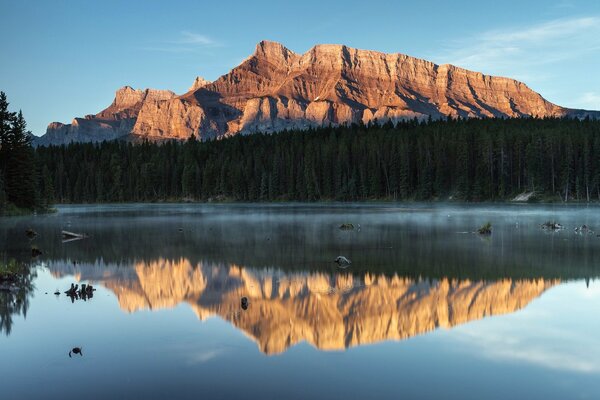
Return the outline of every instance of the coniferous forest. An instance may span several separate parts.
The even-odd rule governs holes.
[[[418,200],[503,201],[525,192],[535,192],[535,199],[546,201],[600,201],[600,122],[590,120],[529,118],[525,119],[481,119],[408,122],[322,128],[273,134],[255,134],[202,143],[192,138],[186,142],[148,143],[134,144],[124,141],[37,148],[35,153],[41,193],[59,203],[127,202],[186,200],[277,201],[315,201]]]
[[[22,113],[9,111],[9,102],[4,92],[0,92],[0,215],[27,213],[35,211],[47,211],[53,199],[53,191],[51,185],[52,178],[47,169],[37,162],[35,152],[31,145],[31,135],[26,128],[26,123]]]

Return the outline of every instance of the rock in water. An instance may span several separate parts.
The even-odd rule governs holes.
[[[542,229],[555,231],[563,229],[563,226],[560,224],[554,221],[548,221],[541,225],[542,227]]]
[[[73,354],[80,354],[78,355],[83,356],[82,352],[82,348],[78,347],[74,347],[70,352],[69,350],[69,357],[72,357]]]
[[[32,239],[37,236],[37,232],[30,228],[26,229],[25,233],[28,238]]]
[[[477,231],[480,235],[491,235],[492,231],[492,224],[489,222],[487,222],[487,223],[481,226]]]
[[[338,264],[338,266],[342,267],[346,267],[350,265],[351,263],[351,261],[347,258],[343,256],[338,256],[335,260],[334,262]]]

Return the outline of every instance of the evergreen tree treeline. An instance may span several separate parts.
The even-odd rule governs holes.
[[[39,191],[43,187],[43,182],[39,182],[38,165],[35,152],[31,146],[30,140],[31,134],[26,129],[26,123],[21,111],[17,113],[9,111],[9,105],[5,92],[0,92],[0,215],[13,211],[45,211],[52,202],[53,194],[51,190]]]
[[[35,152],[39,161],[43,194],[47,199],[53,192],[57,201],[63,203],[151,201],[221,198],[242,201],[388,200],[446,200],[485,201],[504,200],[524,192],[534,192],[541,198],[560,200],[600,201],[600,121],[567,119],[530,119],[480,119],[393,123],[319,128],[306,131],[290,131],[272,135],[256,134],[201,143],[193,138],[185,142],[145,143],[137,145],[120,141],[39,148]]]

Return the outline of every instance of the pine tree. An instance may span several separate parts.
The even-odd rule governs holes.
[[[6,193],[4,187],[4,181],[1,173],[0,175],[0,215],[2,215],[7,205],[7,198]]]
[[[50,172],[47,166],[48,165],[44,165],[42,169],[42,177],[41,181],[42,185],[41,198],[42,204],[44,208],[47,208],[54,203],[54,189]]]
[[[570,200],[600,200],[600,121],[580,121],[569,119],[531,119],[458,120],[419,122],[401,122],[394,126],[360,125],[284,132],[279,134],[242,136],[216,141],[133,145],[116,142],[98,145],[82,144],[36,149],[41,197],[45,197],[49,173],[57,201],[128,201],[178,199],[190,195],[203,200],[222,194],[238,200],[336,200],[350,201],[371,199],[430,200],[454,194],[457,199],[474,200],[508,199],[521,191],[535,188],[537,195]],[[8,186],[5,178],[5,191],[8,197]],[[4,146],[0,151],[9,154]],[[7,165],[5,156],[1,165]]]
[[[2,145],[7,147],[6,164],[4,167],[4,173],[5,185],[8,201],[19,207],[33,210],[38,206],[37,179],[35,167],[34,155],[26,129],[26,123],[20,110],[19,113],[14,117],[8,133],[6,143]]]
[[[5,180],[4,176],[10,153],[8,141],[11,128],[11,123],[14,119],[15,115],[11,112],[8,109],[9,104],[6,96],[4,92],[0,92],[0,212],[2,212],[7,206],[8,201],[4,182]]]

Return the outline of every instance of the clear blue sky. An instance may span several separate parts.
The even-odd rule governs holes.
[[[0,0],[0,89],[6,92],[13,108],[21,108],[33,133],[41,135],[50,121],[70,122],[73,117],[97,112],[109,105],[117,88],[125,85],[169,89],[179,93],[185,92],[197,74],[211,80],[227,72],[252,53],[257,42],[263,39],[279,41],[296,52],[304,52],[317,43],[340,43],[354,47],[390,52],[399,52],[441,63],[451,63],[488,74],[507,76],[522,80],[549,100],[564,106],[600,110],[600,2],[568,0],[497,1],[437,1],[423,0],[401,1],[221,1],[58,1]]]

